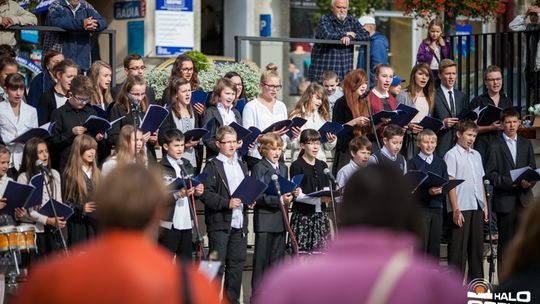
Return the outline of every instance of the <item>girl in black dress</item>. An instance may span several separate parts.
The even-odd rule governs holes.
[[[302,131],[300,138],[300,143],[301,151],[298,159],[291,164],[290,171],[290,176],[294,177],[299,174],[304,175],[300,185],[301,192],[293,203],[291,219],[291,228],[297,240],[300,252],[309,252],[322,249],[327,245],[330,226],[329,219],[325,211],[327,204],[332,202],[330,196],[314,197],[308,196],[307,194],[323,189],[329,185],[329,181],[324,172],[327,167],[326,163],[316,158],[318,152],[321,148],[320,135],[318,131],[313,129],[307,129]]]

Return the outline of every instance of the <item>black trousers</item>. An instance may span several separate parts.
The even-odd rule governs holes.
[[[159,244],[163,246],[173,253],[176,257],[188,262],[192,260],[192,229],[179,230],[174,228],[169,229],[161,228],[158,239]]]
[[[496,213],[497,219],[497,225],[499,232],[499,237],[497,245],[497,266],[499,273],[502,268],[503,262],[505,255],[505,251],[508,245],[513,238],[518,227],[519,222],[523,209],[523,207],[518,201],[515,208],[509,213],[502,213],[498,212]]]
[[[464,219],[463,227],[459,227],[453,223],[452,217],[452,213],[449,214],[451,225],[450,237],[448,247],[448,260],[449,264],[454,266],[464,274],[465,274],[466,263],[468,262],[468,272],[467,281],[477,278],[483,278],[483,210],[469,210],[462,212]]]
[[[266,271],[275,263],[281,260],[285,256],[286,240],[286,233],[284,232],[275,233],[267,232],[259,232],[255,234],[255,247],[253,261],[252,289],[255,290],[259,281],[262,277],[265,271]]]
[[[224,272],[225,273],[224,290],[231,303],[239,303],[240,294],[242,282],[242,273],[247,254],[247,236],[243,233],[242,229],[231,228],[230,230],[221,230],[208,232],[209,246],[209,252],[217,251],[221,262],[221,266],[217,277],[221,283],[221,281]]]
[[[443,218],[442,213],[442,209],[432,208],[421,208],[422,215],[423,231],[423,244],[424,252],[432,256],[438,260],[440,256],[440,243],[442,232]]]

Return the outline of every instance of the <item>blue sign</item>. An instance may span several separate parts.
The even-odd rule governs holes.
[[[127,23],[128,39],[128,54],[138,54],[144,57],[144,21],[131,21]]]
[[[156,9],[159,10],[164,10],[181,11],[192,12],[193,10],[193,0],[156,0]]]
[[[37,44],[39,41],[39,32],[34,30],[21,30],[21,39],[28,42],[35,44]]]
[[[136,1],[120,2],[114,2],[114,18],[119,20],[128,19],[144,18],[146,13],[144,8],[141,4],[140,0]]]
[[[16,59],[17,63],[20,65],[25,67],[31,71],[35,74],[37,74],[41,72],[42,70],[40,66],[36,64],[32,61],[26,58],[17,56]]]
[[[193,48],[185,47],[179,47],[161,46],[156,46],[156,55],[161,56],[176,56],[181,54],[187,51],[193,50]]]
[[[260,36],[263,37],[269,37],[272,35],[271,30],[272,23],[272,19],[270,14],[261,14],[260,17]]]

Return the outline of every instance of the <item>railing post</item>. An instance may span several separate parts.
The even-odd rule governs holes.
[[[111,88],[114,88],[116,84],[116,30],[108,30],[107,32],[109,39],[109,57],[110,63],[112,70],[111,84]]]
[[[240,62],[241,60],[241,41],[239,36],[236,36],[234,37],[235,41],[235,60],[236,62]]]

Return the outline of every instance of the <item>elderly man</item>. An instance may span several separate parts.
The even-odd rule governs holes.
[[[37,19],[35,15],[27,11],[14,1],[10,0],[0,0],[0,27],[4,29],[8,29],[14,25],[19,25],[23,26],[28,25],[37,25]],[[15,39],[15,31],[3,30],[0,33],[0,44],[7,44],[11,46],[15,46],[17,41]]]
[[[311,56],[311,65],[309,71],[309,80],[320,82],[324,71],[330,70],[335,71],[340,79],[343,79],[346,74],[353,69],[353,55],[354,49],[350,41],[368,41],[370,37],[368,33],[353,16],[348,14],[349,5],[348,0],[332,0],[332,12],[321,17],[317,29],[315,39],[341,40],[342,45],[319,44],[315,44]]]
[[[68,31],[67,33],[49,33],[45,36],[44,47],[44,54],[53,49],[62,52],[66,59],[72,59],[84,71],[88,71],[91,64],[91,33],[104,30],[108,25],[105,20],[94,7],[85,0],[57,0],[49,6],[47,18],[45,24],[51,26],[55,26],[60,27]]]
[[[370,73],[369,71],[370,79],[370,85],[374,85],[374,67],[378,64],[389,64],[388,55],[389,43],[387,37],[376,31],[376,25],[375,18],[367,15],[362,17],[358,20],[365,30],[369,33],[370,37]],[[366,54],[366,47],[362,46],[359,50],[358,57],[357,68],[360,68],[366,70],[366,62],[365,58]]]
[[[526,31],[530,32],[526,36],[527,41],[526,62],[525,66],[526,80],[529,85],[528,98],[529,96],[532,105],[538,103],[540,87],[539,81],[540,75],[540,54],[539,50],[540,38],[539,32],[540,28],[540,20],[539,16],[540,12],[540,7],[537,3],[528,8],[525,14],[517,15],[509,24],[509,28],[513,31]]]

